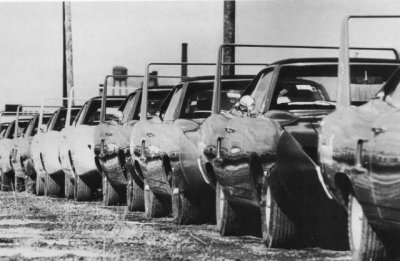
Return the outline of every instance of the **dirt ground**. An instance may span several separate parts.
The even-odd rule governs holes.
[[[147,219],[143,213],[137,212],[125,215],[125,207],[104,207],[101,202],[90,202],[78,203],[68,200],[34,196],[26,193],[0,192],[0,260],[351,260],[350,253],[342,251],[331,251],[318,249],[286,250],[277,249],[269,250],[262,245],[260,238],[252,237],[221,237],[213,225],[178,226],[173,223],[171,218],[167,218],[152,220]]]

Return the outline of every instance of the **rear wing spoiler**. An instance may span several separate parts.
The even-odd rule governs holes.
[[[149,76],[151,66],[187,66],[200,66],[214,66],[217,64],[213,63],[189,63],[183,62],[185,63],[149,63],[145,68],[145,77],[143,87],[142,101],[141,106],[140,121],[146,121],[147,119],[147,111],[148,91],[148,87],[149,79],[159,78],[180,79],[188,79],[191,77],[185,76],[164,76],[160,75],[154,76]]]
[[[240,66],[248,66],[263,65],[267,66],[269,64],[255,63],[229,63],[223,62],[223,53],[224,49],[229,48],[262,48],[285,49],[304,49],[327,50],[339,50],[340,48],[336,46],[312,46],[290,45],[269,45],[247,44],[221,44],[218,50],[216,71],[213,94],[212,111],[213,114],[216,114],[220,112],[220,95],[222,70],[221,67],[226,65],[233,66],[237,65]],[[393,52],[394,60],[400,60],[400,56],[397,50],[393,48],[385,48],[363,47],[351,47],[348,49],[355,50],[367,50],[378,51]]]
[[[130,78],[144,78],[144,76],[142,75],[107,75],[105,78],[103,86],[102,100],[101,104],[100,123],[105,123],[106,113],[106,103],[108,88],[108,79],[111,78],[115,78],[119,77],[119,78],[123,77]],[[115,87],[115,89],[122,90],[128,90],[126,91],[132,90],[132,91],[137,89],[141,87]]]
[[[338,84],[337,103],[336,108],[339,109],[351,106],[350,93],[350,57],[349,50],[354,49],[349,46],[349,21],[352,19],[363,19],[400,18],[400,15],[349,15],[351,16],[346,16],[342,22],[341,34],[340,49],[339,61],[338,76]],[[396,59],[399,60],[399,56],[396,50],[393,49]],[[381,48],[379,50],[389,50],[392,48]]]

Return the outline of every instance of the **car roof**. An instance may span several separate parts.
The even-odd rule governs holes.
[[[223,75],[222,74],[221,79],[226,80],[233,80],[248,79],[252,79],[256,76],[254,75]],[[190,82],[207,80],[214,81],[215,77],[215,75],[205,75],[207,76],[202,76],[190,77],[186,79],[183,81],[181,82]]]
[[[280,60],[273,63],[270,65],[283,65],[301,63],[338,63],[338,58],[332,57],[327,57],[323,58],[296,58]],[[396,64],[400,64],[400,60],[393,59],[373,58],[350,58],[350,62],[353,63],[383,63]]]
[[[114,95],[110,95],[105,98],[110,99],[123,99],[123,100],[127,97],[122,95],[118,96]],[[88,101],[97,100],[101,100],[102,98],[102,96],[97,96],[93,97],[87,100]]]

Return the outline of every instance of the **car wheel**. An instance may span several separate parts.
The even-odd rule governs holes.
[[[217,228],[222,236],[239,235],[241,234],[244,225],[245,225],[238,212],[238,211],[231,206],[224,193],[221,185],[217,182],[216,191],[216,210]]]
[[[282,210],[277,203],[269,186],[266,181],[264,181],[261,198],[261,216],[263,243],[269,248],[292,248],[297,245],[298,237],[298,230],[296,226]]]
[[[349,197],[348,216],[348,228],[350,248],[353,256],[353,260],[367,261],[384,260],[386,257],[386,252],[382,243],[372,228],[369,224],[367,219],[364,214],[362,207],[358,201],[354,196],[350,195]]]
[[[75,178],[74,195],[75,201],[87,201],[91,199],[91,195],[92,191],[90,187],[83,181],[79,175],[75,174]]]
[[[222,186],[217,183],[216,190],[216,210],[217,228],[222,236],[245,235],[261,236],[260,214],[260,210],[255,208],[235,205],[232,205],[225,196],[223,191]]]
[[[144,194],[143,189],[139,186],[138,186],[133,177],[132,174],[128,173],[127,197],[127,209],[129,212],[138,211],[144,211],[145,206],[144,205]]]
[[[150,218],[155,218],[167,216],[170,212],[168,206],[157,196],[152,192],[149,186],[148,186],[145,181],[144,189],[144,193],[145,211],[147,217]]]
[[[199,207],[195,205],[193,201],[182,191],[179,188],[176,183],[175,176],[172,179],[172,189],[173,193],[172,198],[172,212],[175,223],[179,225],[197,224],[201,222],[202,218],[202,214]]]
[[[37,174],[36,183],[36,195],[40,196],[44,195],[45,185],[44,187],[44,182],[43,178],[38,175]]]
[[[62,185],[63,177],[59,176],[55,176],[54,178],[47,174],[46,175],[46,180],[45,184],[46,188],[45,190],[46,192],[46,196],[50,196],[59,197],[63,195],[62,190],[63,186]]]
[[[64,192],[64,197],[68,199],[70,199],[74,198],[74,181],[66,174],[64,174],[64,187],[65,185]]]
[[[123,203],[124,199],[121,197],[117,191],[110,183],[107,179],[105,175],[103,173],[102,177],[103,183],[102,191],[103,189],[103,202],[105,206],[113,206],[118,205],[121,203]]]

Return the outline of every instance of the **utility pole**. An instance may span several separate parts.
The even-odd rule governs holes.
[[[182,43],[182,47],[181,60],[182,63],[187,63],[188,61],[188,54],[187,56],[188,48],[188,44],[186,43]],[[183,77],[187,76],[187,65],[182,65],[181,70],[181,76]]]
[[[63,2],[63,98],[67,98],[69,93],[71,89],[74,84],[73,77],[73,62],[72,39],[71,15],[71,2]],[[67,101],[64,101],[64,106],[67,106]]]
[[[224,6],[223,39],[223,43],[227,44],[230,43],[235,43],[235,0],[224,0]],[[235,63],[235,50],[232,46],[232,48],[225,48],[223,52],[223,59],[224,63]],[[235,75],[235,69],[234,65],[223,66],[223,75]]]

